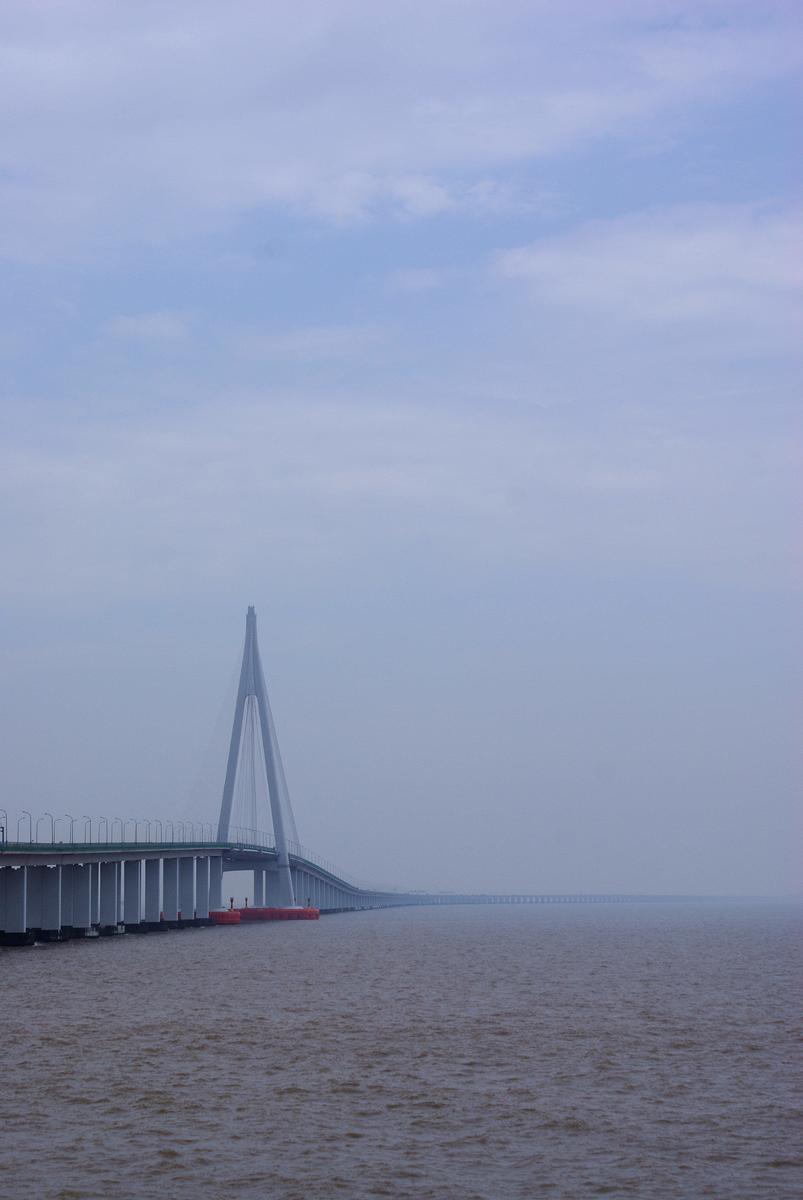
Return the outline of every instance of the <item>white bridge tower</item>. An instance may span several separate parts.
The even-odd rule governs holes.
[[[255,705],[258,714],[268,793],[277,853],[276,899],[279,906],[292,907],[296,904],[290,867],[287,836],[288,828],[294,833],[295,827],[274,724],[272,718],[258,646],[255,608],[251,606],[247,610],[245,643],[226,772],[218,830],[218,840],[229,841],[231,815],[242,739],[244,716],[249,701]]]

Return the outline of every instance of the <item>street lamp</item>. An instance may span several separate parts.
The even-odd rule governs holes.
[[[83,814],[81,818],[84,822],[83,835],[83,839],[85,843],[91,844],[92,838],[92,824],[91,817]],[[87,824],[89,828],[89,835],[87,838]]]
[[[20,824],[25,816],[28,818],[29,828],[29,841],[33,842],[32,818],[30,812],[23,810],[17,820],[17,842],[20,842]]]
[[[70,813],[65,813],[62,819],[69,820],[70,824],[70,836],[69,840],[72,844],[74,840],[74,824],[75,818]]]
[[[52,813],[46,812],[36,820],[36,842],[39,843],[39,823],[46,818],[49,818],[51,823],[51,843],[55,843],[55,821]]]

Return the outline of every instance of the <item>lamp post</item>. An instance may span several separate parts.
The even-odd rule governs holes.
[[[51,844],[55,843],[55,821],[52,813],[46,812],[36,820],[36,842],[39,842],[39,823],[46,818],[49,818],[51,823]]]
[[[17,842],[20,842],[20,824],[25,816],[28,818],[29,828],[29,842],[33,842],[32,816],[27,810],[23,810],[17,820]]]
[[[65,813],[62,819],[69,820],[70,824],[70,836],[69,840],[72,844],[74,840],[74,824],[75,818],[70,813]]]
[[[92,840],[92,826],[91,817],[82,814],[81,819],[84,823],[83,832],[83,839],[86,844],[91,844]],[[87,825],[89,829],[89,835],[87,838]]]

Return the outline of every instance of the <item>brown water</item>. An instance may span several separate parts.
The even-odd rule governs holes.
[[[79,942],[0,952],[2,1047],[0,1198],[54,1198],[266,1198],[401,1197],[446,1200],[619,1196],[782,1200],[803,1195],[794,1071],[800,1048],[799,1004],[803,907],[714,902],[707,905],[420,909],[333,916],[316,923],[286,923]]]

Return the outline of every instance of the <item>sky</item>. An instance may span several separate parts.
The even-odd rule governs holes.
[[[256,605],[262,654],[301,841],[351,874],[388,885],[482,891],[785,893],[801,890],[800,377],[801,190],[798,170],[803,8],[783,0],[527,0],[353,0],[116,2],[5,0],[0,18],[0,804],[9,811],[215,818],[247,605]]]

